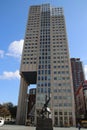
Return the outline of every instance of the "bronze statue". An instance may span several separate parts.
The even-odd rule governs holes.
[[[43,119],[46,117],[45,114],[48,113],[48,117],[49,119],[49,114],[51,114],[51,111],[49,107],[48,108],[48,104],[49,102],[51,97],[49,95],[49,99],[47,99],[47,94],[46,96],[45,102],[44,106],[43,106],[41,111],[40,114]]]
[[[37,118],[37,121],[36,130],[53,130],[53,125],[51,117],[50,119],[51,113],[51,111],[49,107],[48,108],[48,104],[49,102],[51,97],[49,96],[48,98],[46,94],[45,102],[42,108],[40,113],[40,117]],[[50,94],[49,93],[49,95],[50,95]]]

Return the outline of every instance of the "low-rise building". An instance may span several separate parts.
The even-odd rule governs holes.
[[[33,124],[35,115],[35,110],[36,96],[36,88],[33,88],[29,90],[28,103],[27,117],[27,118],[30,122],[30,124]]]

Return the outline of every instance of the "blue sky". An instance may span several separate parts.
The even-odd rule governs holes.
[[[69,46],[70,56],[71,57],[79,57],[83,63],[84,68],[85,72],[86,80],[87,78],[87,0],[13,0],[0,0],[0,103],[11,102],[15,105],[17,104],[18,100],[19,89],[20,83],[20,78],[19,74],[20,64],[21,55],[23,44],[23,40],[25,35],[25,31],[27,22],[29,7],[30,5],[34,5],[44,3],[50,3],[55,6],[64,8],[64,12],[65,16],[67,33]]]

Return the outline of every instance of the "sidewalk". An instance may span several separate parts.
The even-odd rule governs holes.
[[[34,127],[25,126],[13,125],[5,125],[1,127],[0,126],[0,130],[36,130],[36,128]],[[52,129],[55,130],[78,130],[78,128],[72,127],[67,128],[63,127],[64,128],[58,127]],[[81,130],[87,130],[85,128],[81,128]]]

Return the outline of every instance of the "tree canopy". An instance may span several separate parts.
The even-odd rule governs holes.
[[[16,118],[16,116],[17,106],[15,106],[10,102],[8,103],[0,104],[0,116],[6,118],[4,117],[11,116],[11,118]]]

